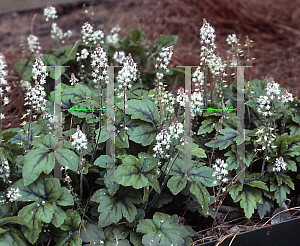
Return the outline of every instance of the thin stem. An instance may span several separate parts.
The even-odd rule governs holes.
[[[285,127],[286,116],[287,110],[287,106],[285,112],[284,110],[284,115],[282,127],[282,135],[284,133]]]
[[[166,181],[169,176],[170,170],[171,172],[172,167],[176,160],[179,154],[179,151],[178,151],[169,169],[168,170],[168,171],[162,183],[161,188],[160,186],[161,191],[161,193],[163,189],[165,185]],[[146,213],[148,213],[150,209],[156,201],[158,198],[160,194],[160,193],[157,193],[150,203],[149,206],[145,212]],[[146,204],[147,206],[147,203]]]
[[[261,171],[261,180],[263,180],[264,175],[265,161],[267,153],[267,147],[265,150],[264,156],[263,163]]]
[[[83,164],[82,166],[83,162],[82,155],[82,150],[80,150],[80,160],[79,158],[80,164],[80,203],[82,202],[83,194]]]
[[[29,139],[30,131],[31,120],[32,116],[33,108],[31,107],[30,115],[28,129],[28,151],[30,147],[30,137]]]

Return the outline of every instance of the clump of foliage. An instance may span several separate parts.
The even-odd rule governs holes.
[[[32,53],[28,59],[19,62],[14,69],[22,76],[30,121],[24,123],[23,127],[5,130],[1,135],[1,169],[0,242],[9,245],[36,245],[51,241],[59,245],[190,245],[197,233],[191,226],[181,223],[182,209],[189,210],[196,216],[215,216],[219,206],[229,195],[236,206],[242,208],[247,219],[257,212],[262,219],[274,206],[280,206],[294,188],[300,153],[300,113],[297,100],[271,79],[247,81],[244,92],[245,102],[245,134],[242,140],[238,138],[236,114],[238,85],[236,81],[227,84],[232,78],[224,72],[231,64],[241,65],[238,41],[234,35],[228,37],[233,58],[225,62],[214,54],[214,30],[205,20],[200,35],[202,50],[200,57],[200,66],[193,72],[191,92],[180,88],[176,94],[165,90],[166,84],[178,83],[184,84],[186,70],[168,67],[178,36],[160,36],[154,45],[148,44],[145,33],[137,29],[123,39],[118,38],[116,28],[107,36],[100,30],[94,31],[92,26],[86,22],[82,29],[82,40],[73,45],[67,45],[40,55],[37,40],[31,36],[29,46]],[[57,96],[54,82],[57,70],[53,66],[59,67],[61,75],[61,116],[56,113]],[[236,158],[237,145],[245,144],[245,167],[239,171]],[[60,45],[62,39],[67,37],[52,24],[52,36]],[[55,9],[49,5],[44,15],[49,19],[55,19]],[[5,80],[5,63],[3,59],[2,65],[2,85]],[[206,86],[211,81],[212,91],[207,91]],[[186,122],[191,117],[190,133]],[[176,208],[168,214],[164,208]],[[114,134],[114,141],[110,135],[112,130]]]

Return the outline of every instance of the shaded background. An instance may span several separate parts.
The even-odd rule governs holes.
[[[154,43],[160,34],[173,35],[178,35],[179,39],[174,49],[174,53],[170,66],[185,65],[198,65],[200,60],[199,30],[203,23],[203,17],[215,28],[217,51],[225,61],[227,55],[226,51],[230,48],[226,41],[227,35],[235,33],[243,47],[246,34],[252,40],[251,57],[255,58],[249,71],[248,81],[257,78],[262,79],[269,75],[283,87],[287,88],[296,96],[300,95],[299,85],[300,45],[300,1],[284,0],[160,0],[101,0],[99,1],[90,1],[84,6],[80,4],[54,5],[57,9],[59,18],[54,21],[65,31],[72,30],[73,36],[67,44],[74,44],[81,36],[80,32],[83,24],[88,21],[97,29],[102,29],[106,35],[117,24],[121,29],[119,35],[121,39],[130,34],[136,27],[145,32],[148,37],[148,42]],[[40,44],[42,48],[41,53],[57,46],[50,37],[50,22],[46,22],[43,16],[43,9],[37,9],[20,12],[11,12],[0,15],[0,51],[6,57],[9,73],[8,80],[10,84],[15,85],[11,93],[4,95],[9,97],[11,102],[2,108],[6,118],[3,121],[3,130],[12,127],[17,127],[25,120],[21,118],[25,112],[23,97],[24,92],[18,85],[19,78],[13,70],[15,63],[27,56],[22,53],[21,40],[27,39],[33,29],[34,35],[39,37]],[[37,14],[33,23],[34,15]],[[245,61],[242,65],[246,65]]]

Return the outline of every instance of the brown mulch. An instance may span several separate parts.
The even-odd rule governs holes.
[[[74,34],[69,43],[75,43],[80,37],[81,26],[87,21],[94,24],[95,29],[101,29],[106,33],[117,24],[121,27],[120,34],[121,38],[131,33],[133,29],[138,28],[142,30],[147,34],[149,42],[154,42],[160,34],[178,35],[179,39],[174,49],[174,54],[170,66],[185,65],[198,65],[200,52],[199,33],[204,18],[215,28],[217,52],[225,59],[229,47],[226,42],[227,35],[236,33],[243,47],[246,34],[252,40],[251,57],[255,58],[249,71],[248,81],[257,78],[261,79],[270,75],[282,86],[289,89],[295,96],[299,96],[300,92],[298,83],[300,76],[299,70],[300,58],[300,15],[299,0],[214,0],[164,0],[160,1],[154,0],[125,0],[121,1],[92,1],[93,5],[84,8],[80,5],[75,6],[67,5],[57,7],[59,17],[56,22],[65,31],[71,29]],[[15,63],[27,57],[22,52],[20,45],[21,37],[26,38],[31,32],[32,20],[35,14],[38,14],[33,24],[33,34],[39,37],[43,53],[51,48],[56,48],[55,43],[49,38],[50,24],[44,20],[42,10],[35,10],[16,13],[16,12],[0,15],[0,52],[5,55],[10,75],[8,79],[9,83],[18,84],[19,79],[13,69]],[[22,90],[16,86],[8,96],[12,99],[12,103],[3,107],[3,112],[6,117],[3,121],[3,128],[16,127],[25,119],[20,119],[27,109],[23,107],[23,99]],[[93,11],[92,20],[85,10]]]

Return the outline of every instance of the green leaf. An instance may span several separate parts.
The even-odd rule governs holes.
[[[177,40],[178,40],[178,36],[174,35],[160,35],[157,40],[156,42],[156,46],[160,48],[163,47],[168,47],[176,44]]]
[[[100,156],[95,160],[94,165],[98,166],[102,168],[107,168],[107,162],[108,164],[107,159],[107,155],[102,155]]]
[[[28,201],[45,202],[51,203],[56,202],[60,205],[64,206],[73,205],[73,198],[71,194],[69,194],[67,187],[61,187],[60,181],[58,179],[54,178],[50,175],[41,174],[37,180],[27,186],[24,185],[24,181],[25,180],[21,179],[14,183],[10,188],[19,188],[19,194],[22,196],[17,199],[20,201],[24,201],[24,202]],[[62,197],[66,202],[62,203]]]
[[[131,116],[132,119],[137,119],[152,123],[155,125],[155,119],[159,118],[158,117],[157,109],[158,111],[158,109],[155,103],[151,101],[146,99],[140,100],[133,99],[128,101],[128,106],[126,112],[126,114],[132,115]]]
[[[78,162],[78,158],[76,154],[72,151],[68,149],[61,147],[61,143],[58,143],[58,139],[52,134],[48,134],[42,139],[42,143],[35,149],[31,150],[25,155],[24,159],[24,163],[22,175],[23,177],[25,187],[30,184],[36,180],[42,172],[49,174],[54,168],[56,159],[63,167],[69,166],[67,167],[73,171],[77,171]]]
[[[138,121],[138,126],[133,129],[135,130],[129,130],[128,132],[130,136],[129,139],[137,143],[139,143],[143,146],[147,146],[149,145],[155,140],[156,136],[156,127],[151,124],[142,121]]]
[[[31,56],[29,60],[29,61],[26,59],[20,61],[16,64],[14,68],[17,73],[21,76],[23,81],[31,81],[32,73],[32,67],[36,58],[35,56]]]
[[[208,206],[210,201],[210,196],[205,186],[198,182],[194,182],[191,187],[190,189],[191,193],[195,195],[199,204],[201,205],[202,210],[204,214],[206,214],[208,210]]]
[[[199,146],[197,144],[193,143],[192,146],[192,152],[191,154],[199,158],[207,158],[207,156],[204,150],[205,149],[199,148]],[[186,149],[185,151],[184,146],[180,145],[177,145],[175,146],[180,152],[185,153],[186,153]]]
[[[277,201],[277,202],[281,207],[281,205],[286,198],[286,194],[289,194],[290,192],[290,188],[286,185],[285,184],[279,185],[275,184],[277,183],[272,182],[270,187],[270,191],[275,191],[274,193],[274,197]]]
[[[202,167],[198,167],[192,164],[193,161],[191,159],[191,163],[185,163],[182,158],[177,158],[170,173],[171,178],[168,181],[167,185],[171,192],[176,195],[186,187],[187,181],[192,183],[191,193],[195,194],[205,213],[207,212],[209,200],[209,194],[204,186],[213,187],[215,179],[212,176],[213,172],[212,168],[206,166]]]
[[[300,125],[287,125],[286,127],[290,129],[290,136],[293,136],[300,135]]]
[[[184,238],[188,237],[191,233],[187,230],[185,226],[181,224],[179,224],[179,220],[177,215],[175,214],[171,216],[163,213],[156,212],[153,216],[153,220],[151,219],[140,220],[136,231],[145,234],[142,239],[143,244],[146,245],[158,246],[163,245],[176,245],[181,246],[185,245],[184,242]]]
[[[138,42],[143,43],[145,42],[147,38],[146,34],[142,31],[138,29],[134,29],[132,32],[131,37],[132,35],[132,40],[134,43]]]
[[[27,244],[21,232],[20,231],[13,228],[7,228],[7,229],[3,231],[6,231],[6,233],[1,233],[0,231],[0,246],[27,246]]]
[[[27,123],[28,124],[24,125],[23,132],[21,129],[18,133],[18,134],[11,138],[9,141],[10,142],[27,146],[28,142],[28,128],[29,124]],[[29,136],[30,142],[37,140],[35,139],[41,131],[42,130],[42,126],[38,125],[37,123],[31,122],[30,127],[30,131]]]
[[[263,196],[262,202],[263,201],[261,204],[259,202],[257,205],[258,212],[261,219],[263,219],[265,215],[269,212],[270,212],[271,208],[275,207],[274,206],[272,201],[268,199]]]
[[[251,181],[244,183],[252,187],[260,188],[260,189],[264,190],[269,191],[268,187],[267,186],[263,181],[251,180]]]
[[[61,224],[60,229],[64,231],[73,231],[78,229],[81,222],[81,218],[79,213],[75,210],[71,209],[68,209],[66,212],[66,216],[67,218],[65,219],[63,224]]]
[[[78,234],[74,232],[70,233],[70,232],[68,233],[63,233],[63,237],[62,235],[60,239],[56,244],[56,246],[76,246],[81,245],[82,241],[81,237],[78,241]]]
[[[70,86],[63,84],[62,85],[62,103],[68,107],[68,101],[69,101],[75,104],[78,103],[80,103],[91,97],[91,92],[88,86],[81,84],[78,83],[74,85],[76,86]]]
[[[251,217],[257,207],[257,204],[260,203],[260,204],[263,203],[262,196],[262,194],[260,190],[247,185],[244,185],[242,190],[239,192],[237,196],[233,196],[231,195],[234,201],[235,202],[236,202],[240,201],[240,205],[243,209],[246,217],[249,218]]]
[[[124,186],[131,186],[136,189],[139,189],[150,185],[156,188],[160,193],[159,187],[157,187],[158,183],[157,176],[157,168],[146,171],[144,170],[147,166],[147,162],[152,164],[157,162],[152,156],[144,154],[139,153],[139,159],[131,155],[129,155],[122,159],[123,164],[119,166],[116,171],[116,182]],[[146,156],[150,159],[146,162],[144,157]]]
[[[101,242],[105,243],[105,238],[104,231],[95,224],[89,223],[88,223],[85,229],[83,228],[81,228],[80,235],[81,238],[84,243],[92,243],[92,245],[100,245],[100,241],[103,241]]]
[[[212,118],[208,118],[203,121],[202,122],[200,127],[199,128],[197,135],[200,135],[212,132],[215,127],[217,126],[216,121],[216,120]]]
[[[220,133],[216,138],[216,139],[210,141],[210,142],[204,144],[207,146],[213,148],[217,148],[221,150],[226,149],[226,148],[234,143],[236,139],[237,135],[237,131],[231,128],[226,127],[220,131]],[[223,135],[220,135],[221,134]]]
[[[60,227],[63,223],[67,217],[66,214],[59,206],[55,205],[54,206],[54,212],[51,222],[56,228]]]
[[[21,229],[23,234],[28,241],[33,244],[36,242],[42,229],[42,223],[36,215],[37,211],[39,210],[43,210],[42,206],[37,206],[38,202],[34,202],[24,207],[18,212],[18,216],[24,219],[24,221],[28,224],[30,228],[24,227],[22,225]],[[50,214],[47,215],[50,216]]]
[[[95,194],[92,196],[91,200],[100,204],[98,208],[98,212],[100,212],[99,219],[99,226],[104,227],[109,225],[113,223],[118,223],[122,219],[122,215],[131,223],[137,214],[137,210],[134,204],[139,204],[142,200],[140,194],[136,190],[132,190],[128,188],[120,188],[114,196],[110,196],[107,189],[103,189],[97,190]]]
[[[29,227],[25,221],[23,220],[24,219],[17,216],[12,216],[10,217],[0,218],[0,226],[2,227],[8,223],[12,223],[21,225],[25,225],[25,226]]]
[[[290,187],[290,188],[294,190],[294,184],[290,176],[287,175],[283,173],[279,173],[275,172],[274,174],[276,178],[277,182],[277,183],[279,186],[283,184],[284,183]]]

